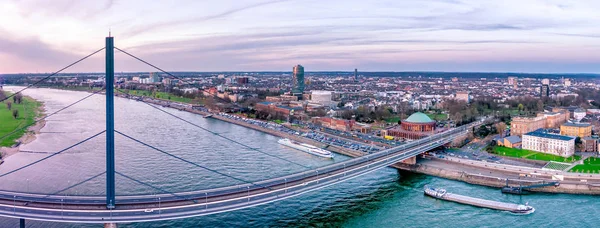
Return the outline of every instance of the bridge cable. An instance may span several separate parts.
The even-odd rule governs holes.
[[[48,198],[52,196],[63,196],[61,195],[57,195],[60,193],[78,186],[88,182],[105,174],[106,174],[106,171],[105,171],[98,174],[79,182],[65,188],[61,190],[56,191],[52,193],[44,195],[44,197],[39,199],[44,199]],[[33,203],[38,202],[43,202],[40,200],[28,200],[27,202]],[[28,193],[31,194],[36,194],[34,193]]]
[[[296,162],[274,155],[267,153],[234,140],[217,133],[193,123],[175,115],[170,113],[155,106],[142,100],[140,100],[144,103],[158,110],[174,117],[194,126],[204,130],[229,141],[247,148],[254,151],[288,162],[308,169],[312,169],[312,168]],[[193,83],[188,82],[184,79],[176,76],[148,62],[117,47],[113,47],[116,49],[135,59],[148,65],[170,76],[186,82],[188,84],[193,85]],[[116,90],[120,92],[126,94],[122,90],[118,89]]]
[[[119,47],[113,47],[116,49],[133,58],[154,68],[168,75],[173,78],[180,80],[189,85],[195,86],[194,83],[181,77],[176,76],[146,61],[123,50],[118,48]],[[224,99],[219,97],[215,94],[210,92],[211,91],[204,91],[214,96],[212,97],[218,98],[222,100],[226,100]]]
[[[254,185],[263,188],[266,186],[262,186],[253,182],[242,179],[228,174],[223,173],[219,171],[209,168],[188,160],[172,154],[153,146],[134,138],[119,131],[115,130],[116,133],[136,142],[152,149],[167,155],[184,162],[192,165],[223,176],[246,183]]]
[[[83,140],[68,147],[64,149],[47,156],[38,160],[28,164],[21,167],[8,172],[0,175],[0,178],[16,172],[22,170],[38,163],[45,160],[62,153],[66,151],[82,144],[106,132],[106,130],[104,130],[100,132]]]
[[[25,129],[38,123],[39,122],[44,120],[56,114],[77,104],[90,97],[103,91],[105,90],[103,89],[98,91],[97,91],[88,95],[83,98],[60,109],[42,118],[37,120],[30,124],[24,126],[20,128],[16,129],[9,133],[5,135],[0,137],[0,141],[1,140],[20,131]]]
[[[78,186],[92,180],[105,174],[106,174],[106,171],[104,171],[100,173],[84,180],[73,185],[67,187],[61,190],[59,190],[51,194],[52,195],[58,195],[60,193]]]
[[[256,148],[251,147],[242,143],[236,141],[232,139],[210,130],[206,128],[191,122],[162,109],[154,105],[142,100],[141,102],[142,102],[154,108],[175,118],[185,122],[191,125],[196,127],[220,137],[236,144],[240,145],[249,149],[281,160],[300,166],[308,169],[312,169],[311,167],[292,161],[288,159],[284,158],[268,153],[262,151]],[[116,90],[120,91],[119,89]]]
[[[168,194],[184,200],[188,200],[194,202],[192,203],[197,203],[197,201],[187,197],[178,195],[175,193],[168,191],[164,189],[144,182],[136,179],[134,178],[117,171],[115,171],[115,173],[121,176],[137,183],[151,188]]]
[[[156,109],[160,110],[160,111],[172,116],[185,122],[192,125],[218,136],[234,143],[245,147],[260,153],[286,161],[305,168],[310,169],[312,168],[301,164],[278,156],[267,153],[257,149],[238,142],[227,137],[221,135],[215,132],[209,130],[177,116],[167,112],[153,105],[141,100],[143,102],[151,106]],[[180,77],[178,77],[152,64],[140,58],[121,49],[117,47],[113,47],[116,49],[133,58],[154,68],[172,77],[183,81],[190,85],[194,84]],[[126,94],[122,90],[118,89],[116,91]]]
[[[48,79],[53,76],[57,75],[57,74],[86,59],[92,56],[105,49],[105,47],[102,48],[76,61],[57,71],[37,81],[14,93],[1,100],[0,101],[1,102],[2,102],[24,91],[25,90],[30,88]]]

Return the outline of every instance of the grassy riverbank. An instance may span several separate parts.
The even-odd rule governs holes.
[[[570,171],[571,172],[584,173],[600,173],[600,158],[594,157],[590,157],[583,161],[583,164],[577,165],[573,167]]]
[[[571,163],[581,159],[581,157],[576,155],[569,157],[565,158],[560,156],[549,154],[537,152],[529,150],[520,149],[503,147],[499,146],[495,146],[493,149],[493,153],[503,156],[519,158],[525,159],[545,161],[567,162]]]
[[[139,96],[149,97],[157,99],[165,100],[170,101],[185,103],[193,104],[198,103],[192,99],[185,97],[180,96],[176,96],[176,95],[164,92],[154,92],[143,90],[121,90],[121,91],[115,91],[118,92],[126,92],[130,95]]]
[[[0,103],[0,138],[3,137],[5,138],[0,139],[0,147],[9,147],[15,144],[17,139],[21,138],[27,131],[26,127],[25,129],[17,130],[19,129],[32,124],[40,112],[41,103],[35,100],[28,97],[23,97],[23,100],[21,104],[15,104],[12,99]],[[12,110],[8,110],[6,102],[9,101],[14,104],[12,104]],[[18,110],[19,116],[15,119],[13,116],[13,110]],[[6,135],[13,132],[13,131],[17,131],[14,134],[4,137]],[[8,96],[13,93],[3,91]]]

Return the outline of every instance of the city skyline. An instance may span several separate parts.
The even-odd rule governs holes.
[[[599,73],[600,47],[595,41],[600,35],[600,30],[593,25],[600,17],[595,13],[600,7],[600,3],[589,1],[567,2],[552,1],[506,2],[448,1],[363,2],[307,1],[248,1],[241,4],[231,1],[159,3],[143,3],[132,1],[104,1],[80,3],[68,1],[57,1],[45,8],[38,8],[39,1],[7,1],[0,4],[0,30],[5,34],[0,40],[0,73],[19,73],[52,72],[74,60],[104,46],[102,40],[111,29],[117,46],[160,64],[164,68],[175,71],[289,71],[290,67],[298,63],[307,67],[308,71],[350,71],[356,67],[361,71],[434,71],[554,73]],[[117,71],[146,71],[151,70],[116,52]],[[101,72],[103,67],[101,54],[68,71],[70,72]]]

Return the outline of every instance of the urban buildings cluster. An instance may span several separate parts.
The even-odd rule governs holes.
[[[525,147],[525,135],[545,128],[545,133],[580,138],[586,146],[584,150],[598,150],[596,135],[600,128],[600,98],[585,95],[586,91],[600,91],[600,81],[595,77],[575,75],[496,74],[488,73],[372,72],[359,72],[357,68],[350,72],[315,72],[305,71],[305,66],[294,65],[289,72],[176,72],[177,79],[162,73],[117,73],[117,88],[133,94],[140,94],[132,91],[147,91],[157,99],[170,100],[174,97],[185,97],[199,104],[209,106],[208,102],[201,99],[208,97],[219,97],[210,108],[226,112],[252,110],[256,118],[309,122],[337,130],[366,132],[392,140],[414,140],[460,124],[460,116],[454,112],[468,112],[462,116],[473,118],[483,115],[507,115],[511,134],[501,143],[516,147]],[[40,86],[78,87],[85,88],[103,87],[104,81],[103,74],[62,74],[43,82]],[[12,84],[29,84],[44,75],[4,75],[5,81]]]

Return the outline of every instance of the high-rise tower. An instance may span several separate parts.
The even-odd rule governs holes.
[[[545,97],[549,97],[550,92],[549,85],[542,85],[540,88],[540,96],[541,98]]]
[[[302,97],[304,90],[305,86],[304,71],[304,67],[300,65],[297,65],[293,67],[293,71],[292,90],[292,94],[296,96],[300,99],[302,99]]]

